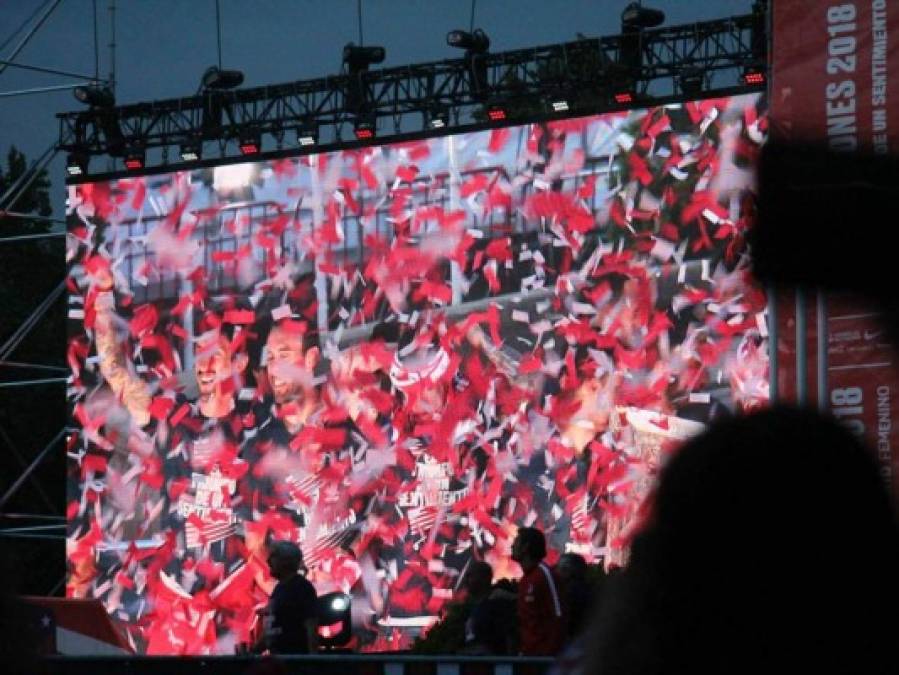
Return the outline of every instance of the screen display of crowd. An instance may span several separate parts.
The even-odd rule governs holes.
[[[68,595],[97,598],[124,624],[136,651],[157,654],[233,653],[236,644],[253,640],[273,582],[266,567],[266,544],[281,538],[298,542],[317,592],[344,591],[352,595],[355,646],[371,650],[404,648],[460,593],[471,560],[489,561],[497,578],[520,576],[509,549],[517,527],[528,524],[546,531],[552,559],[569,550],[608,566],[622,565],[655,475],[669,452],[716,417],[763,406],[769,396],[765,296],[749,277],[744,238],[754,207],[752,168],[767,128],[762,96],[745,95],[318,154],[69,186],[69,393],[75,429],[68,441]]]

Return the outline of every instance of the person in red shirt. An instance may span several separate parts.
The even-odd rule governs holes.
[[[523,572],[518,588],[518,612],[521,654],[527,656],[549,656],[557,654],[563,648],[566,632],[566,619],[558,578],[552,569],[543,560],[546,556],[546,544],[544,534],[536,528],[522,527],[518,531],[512,546],[512,559],[520,564]]]

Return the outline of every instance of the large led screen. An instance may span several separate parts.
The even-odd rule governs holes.
[[[321,594],[339,589],[351,594],[356,649],[403,649],[459,595],[471,561],[487,560],[498,578],[521,575],[509,552],[517,526],[537,526],[547,534],[551,562],[568,550],[609,567],[623,565],[659,465],[678,444],[716,418],[764,405],[769,395],[765,295],[750,279],[744,237],[753,215],[753,165],[767,127],[760,95],[743,95],[281,159],[71,185],[68,205],[69,365],[73,430],[68,443],[68,594],[101,599],[141,654],[226,654],[253,638],[273,583],[264,560],[271,541],[292,540],[302,547],[309,578]]]

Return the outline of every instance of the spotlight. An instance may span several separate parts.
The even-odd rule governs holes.
[[[367,70],[370,65],[377,64],[383,62],[386,55],[386,51],[384,47],[376,46],[357,46],[351,42],[343,48],[343,62],[351,73]]]
[[[620,91],[615,93],[613,97],[615,102],[620,105],[630,104],[634,102],[634,96],[633,92],[629,91]]]
[[[89,156],[85,153],[75,152],[68,155],[67,160],[66,169],[69,176],[79,176],[86,173],[89,161]]]
[[[665,19],[665,15],[663,11],[644,7],[638,2],[632,2],[626,6],[621,15],[622,31],[630,31],[651,28],[661,25]]]
[[[244,80],[244,74],[238,70],[223,70],[215,66],[210,66],[204,73],[201,79],[201,87],[205,90],[229,90],[240,86]]]
[[[297,130],[297,141],[300,146],[305,147],[316,145],[318,141],[318,124],[313,120],[306,120]]]
[[[432,129],[443,129],[449,124],[449,113],[447,108],[440,106],[431,109],[428,114],[428,126]]]
[[[318,626],[319,644],[326,648],[340,647],[347,644],[352,639],[351,602],[351,597],[341,592],[333,592],[318,597],[317,602]]]
[[[742,76],[743,81],[746,85],[753,86],[760,86],[766,84],[766,73],[764,68],[756,66],[749,66],[744,69]]]
[[[261,149],[261,136],[258,131],[252,130],[244,130],[239,137],[239,147],[241,154],[246,155],[258,154]]]
[[[556,99],[551,101],[551,108],[553,112],[569,112],[570,108],[568,101],[565,99]]]
[[[364,76],[370,65],[380,63],[384,60],[386,53],[384,47],[374,46],[357,46],[351,42],[346,45],[343,50],[343,62],[347,69],[349,76],[345,97],[345,107],[355,113],[360,113],[368,109],[368,92],[364,82]]]
[[[129,170],[134,171],[143,169],[145,165],[145,150],[138,148],[133,148],[126,151],[124,158],[124,165]]]
[[[501,121],[505,120],[507,116],[505,108],[497,105],[492,105],[487,108],[487,116],[490,121]]]
[[[477,28],[472,32],[457,30],[450,31],[447,35],[447,45],[465,50],[465,62],[468,73],[472,95],[476,98],[482,100],[487,97],[488,89],[488,74],[486,57],[490,44],[489,38],[483,30]]]
[[[198,140],[191,140],[180,145],[180,156],[183,161],[198,161],[202,156],[202,142]]]
[[[115,107],[115,99],[114,95],[109,87],[97,85],[76,86],[72,92],[77,100],[92,107],[107,108]]]
[[[700,68],[686,68],[677,79],[681,90],[685,95],[692,96],[699,95],[703,90],[705,82],[705,76],[704,71]]]
[[[468,32],[461,30],[456,30],[450,31],[447,35],[447,45],[465,50],[471,53],[484,54],[489,50],[490,40],[484,31],[480,29],[476,29],[472,32]]]
[[[354,134],[358,140],[367,140],[373,138],[376,133],[376,120],[372,116],[356,120],[354,128]]]

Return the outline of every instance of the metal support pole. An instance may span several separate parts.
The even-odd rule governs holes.
[[[828,389],[828,323],[827,318],[826,295],[822,290],[818,289],[816,295],[817,362],[817,400],[818,410],[822,413],[826,413],[828,409],[829,394]]]
[[[45,73],[86,80],[92,82],[98,79],[93,76],[61,70],[24,64],[6,60],[0,58],[0,65],[37,72]]]
[[[58,383],[66,382],[68,378],[62,377],[57,378],[50,378],[26,380],[20,381],[0,382],[0,388],[7,388],[23,386],[29,386],[45,384]]]
[[[16,242],[18,241],[35,240],[53,238],[63,237],[67,234],[64,232],[53,232],[47,233],[25,235],[19,235],[8,237],[0,237],[0,243]]]
[[[57,434],[45,447],[3,495],[0,499],[0,512],[6,504],[15,494],[21,486],[29,477],[40,464],[54,446],[65,435],[65,430],[63,427]]]
[[[779,394],[778,387],[779,383],[778,342],[778,335],[777,296],[774,288],[769,288],[767,292],[767,318],[768,340],[769,372],[769,399],[772,405],[778,402]]]
[[[42,26],[62,0],[56,0],[53,3],[38,20],[36,24],[25,36],[8,56],[6,60],[13,60],[22,50]],[[0,64],[0,75],[6,69],[6,65]]]
[[[796,343],[796,397],[798,405],[803,406],[808,403],[807,372],[808,368],[807,359],[807,349],[806,298],[804,289],[798,288],[796,292],[796,327],[795,331]]]
[[[34,160],[29,168],[17,178],[15,182],[0,197],[0,206],[13,205],[18,198],[20,188],[24,191],[45,166],[54,158],[57,152],[55,145],[51,145],[38,159]],[[15,199],[9,199],[10,195],[16,195]]]
[[[8,218],[34,220],[38,220],[39,221],[65,225],[67,221],[60,219],[47,216],[11,211],[0,210],[0,218]],[[61,235],[65,233],[57,233]]]
[[[72,89],[83,85],[75,84],[66,84],[64,85],[55,85],[44,87],[8,91],[6,92],[0,92],[0,98],[12,97],[25,95],[45,93]]]

